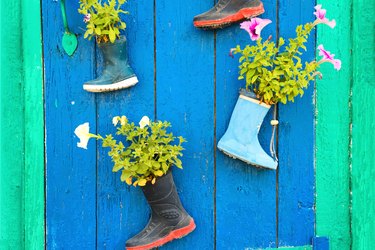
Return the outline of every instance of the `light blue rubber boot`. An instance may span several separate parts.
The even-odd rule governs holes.
[[[278,164],[275,160],[266,153],[261,146],[258,139],[258,133],[265,117],[270,108],[270,106],[263,103],[259,103],[259,100],[255,99],[255,95],[252,93],[241,91],[240,95],[237,102],[231,117],[227,131],[218,143],[218,149],[231,157],[239,159],[249,164],[271,169],[276,169]]]
[[[125,36],[124,36],[112,43],[110,42],[97,44],[103,55],[104,68],[102,74],[96,79],[86,82],[83,86],[84,90],[91,92],[105,92],[117,90],[130,87],[135,85],[138,81],[138,80],[133,70],[130,66],[128,60],[127,48],[127,44]]]

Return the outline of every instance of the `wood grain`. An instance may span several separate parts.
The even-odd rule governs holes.
[[[319,69],[323,75],[323,79],[316,81],[316,148],[315,152],[316,162],[316,234],[319,236],[328,236],[331,249],[350,249],[350,204],[349,183],[350,173],[349,169],[350,161],[350,153],[349,149],[351,116],[349,107],[352,69],[351,62],[351,30],[349,29],[351,21],[350,17],[351,13],[350,5],[351,0],[337,2],[327,1],[319,1],[327,12],[328,19],[335,19],[337,23],[336,27],[332,29],[325,25],[318,26],[317,33],[317,45],[323,44],[325,48],[335,54],[335,57],[342,60],[342,67],[340,71],[334,70],[332,64],[325,64]],[[317,55],[317,61],[321,57]]]
[[[271,247],[276,247],[276,171],[256,168],[239,160],[230,158],[218,150],[216,163],[217,173],[217,190],[216,194],[217,204],[217,249],[247,249]],[[243,47],[247,44],[254,44],[246,31],[239,29],[239,23],[232,27],[217,31],[216,57],[217,61],[216,92],[216,120],[217,142],[222,136],[228,127],[229,121],[239,94],[239,89],[245,86],[245,81],[238,81],[238,55],[233,60],[229,55],[229,50],[238,44]],[[272,34],[276,38],[276,0],[264,1],[266,12],[261,17],[270,19],[274,22],[262,31],[265,36]],[[269,154],[269,141],[271,137],[271,131],[270,120],[272,116],[272,110],[266,117],[260,130],[259,137],[262,146]]]
[[[96,116],[95,95],[88,93],[82,89],[83,82],[93,78],[95,57],[94,50],[94,41],[89,42],[83,39],[84,24],[81,15],[77,13],[78,1],[71,1],[66,3],[68,17],[71,30],[78,35],[78,48],[72,57],[67,56],[62,47],[61,40],[64,32],[59,2],[51,1],[42,1],[44,55],[45,79],[45,105],[46,139],[46,221],[47,232],[46,239],[48,249],[80,249],[84,243],[86,249],[96,249],[96,156],[95,141],[89,141],[88,150],[77,148],[78,139],[74,135],[74,130],[80,123],[89,122],[91,131],[96,131]]]
[[[157,85],[157,119],[170,121],[173,125],[172,130],[174,134],[184,136],[187,140],[182,160],[184,168],[183,170],[175,169],[173,173],[179,195],[185,208],[194,219],[198,228],[185,238],[166,245],[163,249],[214,249],[214,177],[213,173],[214,167],[213,141],[214,131],[213,127],[214,121],[214,95],[213,91],[214,81],[213,69],[214,55],[213,33],[197,30],[192,23],[193,16],[211,7],[212,1],[205,1],[193,0],[188,2],[182,1],[156,1],[156,51]]]
[[[315,186],[314,169],[314,107],[313,99],[314,89],[314,83],[310,82],[310,86],[305,92],[303,98],[296,98],[295,103],[279,104],[279,121],[278,152],[279,158],[278,189],[278,240],[279,246],[301,246],[310,244],[311,240],[314,235],[315,214],[314,209],[314,190]],[[295,29],[297,25],[312,21],[316,18],[313,15],[315,5],[313,1],[280,0],[279,3],[279,34],[286,39],[296,36]],[[308,50],[301,59],[309,61],[314,60],[315,52],[315,34],[313,31],[306,46]]]

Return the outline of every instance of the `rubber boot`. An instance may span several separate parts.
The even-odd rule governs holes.
[[[208,11],[202,14],[195,16],[193,22],[195,27],[200,28],[209,29],[222,28],[236,22],[253,17],[257,16],[264,13],[264,9],[263,4],[260,0],[219,0],[217,4],[212,8]]]
[[[259,142],[258,137],[258,133],[265,117],[270,108],[270,106],[257,100],[254,94],[241,89],[240,95],[237,102],[231,117],[228,128],[224,135],[218,143],[218,149],[231,157],[239,159],[249,164],[270,169],[276,169],[278,163],[264,151]]]
[[[97,44],[103,55],[104,67],[102,74],[96,79],[87,82],[83,84],[83,89],[90,92],[104,92],[117,90],[130,87],[136,84],[138,80],[128,62],[128,56],[127,52],[126,39],[124,35],[113,43],[110,42]]]
[[[171,171],[168,171],[167,174],[157,179],[155,184],[147,183],[142,189],[147,201],[151,208],[151,217],[145,228],[139,233],[126,242],[126,250],[142,250],[151,249],[162,245],[175,239],[183,237],[193,231],[196,227],[194,221],[185,210],[182,205],[178,196]]]

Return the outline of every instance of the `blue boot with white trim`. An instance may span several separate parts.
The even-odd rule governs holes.
[[[272,169],[276,169],[278,164],[277,161],[267,154],[260,145],[258,138],[258,133],[265,117],[271,106],[263,103],[256,99],[255,94],[241,90],[240,95],[237,102],[231,117],[228,129],[218,143],[218,149],[231,157],[236,158],[250,164],[260,167]]]

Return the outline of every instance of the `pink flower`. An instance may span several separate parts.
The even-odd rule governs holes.
[[[86,24],[87,23],[90,21],[91,17],[91,16],[89,13],[85,15],[83,20]]]
[[[318,46],[319,51],[319,55],[323,57],[318,63],[329,62],[333,64],[335,69],[338,70],[342,69],[341,68],[341,60],[337,59],[334,59],[334,57],[335,55],[330,53],[330,52],[325,50],[322,44]]]
[[[253,18],[249,21],[245,21],[240,24],[240,28],[246,30],[249,34],[252,41],[258,40],[260,37],[260,33],[261,31],[264,27],[272,22],[271,20],[267,19],[255,18]]]
[[[322,5],[320,4],[314,7],[316,11],[314,14],[317,18],[315,22],[316,24],[321,23],[322,23],[326,24],[332,28],[334,28],[336,26],[336,22],[335,20],[331,20],[331,21],[326,18],[326,11],[325,9],[321,9]]]

